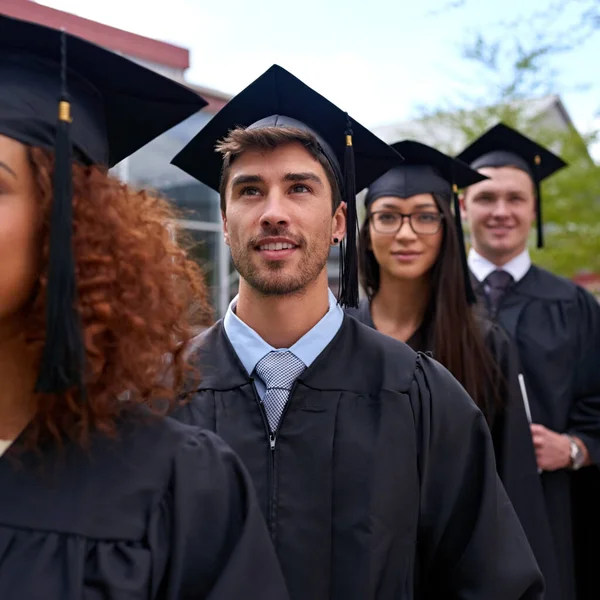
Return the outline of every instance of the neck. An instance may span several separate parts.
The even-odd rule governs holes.
[[[398,279],[381,272],[379,290],[372,300],[371,305],[372,318],[377,329],[402,341],[406,341],[422,324],[429,300],[431,291],[431,287],[429,277],[422,277],[417,279],[403,280]]]
[[[488,253],[484,250],[479,248],[474,244],[474,248],[478,254],[493,264],[497,267],[502,267],[525,251],[526,245],[520,248],[509,253],[501,254],[502,255]]]
[[[1,384],[0,389],[0,439],[9,440],[15,439],[31,419],[34,411],[34,395],[35,373],[33,369],[30,352],[20,331],[0,326],[0,380]]]
[[[327,313],[329,306],[327,278],[326,272],[299,293],[285,295],[264,295],[249,286],[244,280],[240,281],[239,295],[236,310],[236,315],[259,335],[262,339],[275,348],[289,348],[315,326]]]

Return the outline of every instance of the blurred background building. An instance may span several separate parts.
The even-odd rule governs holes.
[[[223,316],[232,297],[237,293],[238,277],[231,262],[229,250],[223,240],[218,194],[170,164],[171,160],[231,97],[216,90],[189,84],[186,80],[186,72],[190,64],[190,54],[187,49],[111,27],[27,0],[0,0],[0,11],[7,15],[57,28],[64,27],[67,31],[125,56],[136,62],[189,86],[203,96],[209,103],[206,108],[156,139],[113,168],[113,172],[131,185],[156,189],[169,198],[180,209],[185,233],[185,242],[194,258],[201,264],[206,276],[216,314]],[[332,253],[330,269],[332,289],[337,292],[337,254]]]
[[[186,72],[190,66],[190,53],[188,49],[118,29],[28,0],[0,0],[0,11],[9,16],[32,21],[56,28],[64,27],[67,31],[126,56],[130,59],[193,88],[209,102],[208,107],[158,138],[115,167],[114,172],[132,185],[150,187],[158,190],[173,201],[181,211],[186,240],[192,254],[204,270],[217,316],[223,316],[230,300],[237,291],[238,277],[232,265],[228,248],[223,242],[218,194],[171,165],[170,160],[229,100],[230,96],[217,90],[196,86],[186,81]],[[443,150],[456,150],[464,145],[460,130],[436,120],[417,119],[397,122],[374,128],[374,132],[386,141],[392,142],[405,138],[414,138],[439,147]],[[572,121],[559,95],[549,95],[538,99],[524,100],[522,108],[526,114],[557,131],[565,131],[572,126]],[[329,282],[333,291],[337,292],[339,247],[333,247],[329,264]],[[598,294],[597,275],[579,272],[583,279],[578,282]],[[359,196],[359,211],[362,207],[362,196]]]

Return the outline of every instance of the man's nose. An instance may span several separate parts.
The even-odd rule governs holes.
[[[260,222],[263,227],[274,226],[287,226],[290,222],[290,217],[288,209],[289,205],[284,195],[277,190],[271,190],[265,200],[263,212],[260,219]]]
[[[501,199],[500,199],[495,202],[493,206],[492,215],[496,217],[500,217],[500,218],[509,216],[510,212],[507,202]]]

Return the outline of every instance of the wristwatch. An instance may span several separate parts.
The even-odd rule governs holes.
[[[567,435],[570,445],[571,470],[575,471],[579,469],[583,466],[584,460],[584,454],[580,447],[572,436]]]

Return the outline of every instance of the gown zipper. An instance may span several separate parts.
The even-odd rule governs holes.
[[[277,431],[271,432],[263,403],[257,390],[255,380],[252,378],[252,384],[254,391],[255,399],[258,404],[262,417],[264,426],[268,436],[270,452],[268,476],[269,504],[267,508],[268,514],[267,522],[269,530],[273,543],[275,543],[276,533],[276,513],[275,508],[277,496],[277,485],[275,473],[275,453],[277,441]],[[279,426],[280,428],[282,423],[294,391],[296,387],[296,381],[290,390],[290,393],[280,419]]]
[[[266,519],[270,535],[274,544],[275,541],[276,529],[276,521],[274,513],[275,495],[276,491],[275,478],[275,457],[274,453],[276,444],[276,433],[271,433],[263,402],[262,402],[256,386],[255,380],[252,378],[252,385],[254,392],[255,399],[262,417],[263,423],[269,442],[269,460],[267,478],[268,486],[267,484],[268,494],[267,519]]]

